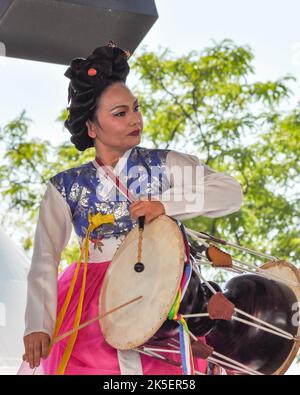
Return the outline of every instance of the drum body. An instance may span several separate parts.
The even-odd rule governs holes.
[[[228,321],[222,320],[217,320],[215,325],[211,332],[207,334],[206,341],[218,352],[264,374],[283,374],[288,368],[296,356],[299,346],[295,341],[273,334],[253,326],[233,320]],[[237,308],[285,331],[296,337],[300,333],[299,322],[300,288],[289,286],[282,282],[276,281],[253,274],[245,274],[233,278],[226,284],[224,294]],[[263,266],[266,271],[276,274],[283,279],[300,282],[299,271],[292,265],[287,262],[271,262]],[[237,317],[244,318],[245,317],[236,312]]]
[[[178,323],[167,318],[173,305],[180,286],[185,264],[189,257],[184,234],[174,220],[165,216],[161,216],[144,227],[143,236],[142,261],[146,269],[137,273],[133,268],[137,260],[138,228],[134,228],[127,236],[115,255],[106,273],[100,294],[99,305],[100,314],[141,295],[141,299],[103,318],[99,322],[106,341],[114,348],[125,350],[141,347],[145,344],[159,344],[178,333]],[[295,341],[281,337],[258,328],[247,324],[232,320],[228,321],[206,317],[185,318],[189,329],[196,337],[205,336],[207,343],[213,347],[215,351],[264,374],[282,374],[289,367],[296,355],[299,345]],[[295,336],[300,335],[299,324],[295,317],[300,305],[300,288],[289,286],[285,283],[253,274],[243,274],[233,278],[225,286],[224,295],[238,308]],[[208,302],[213,292],[199,278],[195,266],[179,308],[179,314],[192,314],[207,313]],[[274,273],[280,278],[300,283],[299,271],[292,265],[286,262],[271,262],[261,267],[268,273]],[[218,285],[211,281],[207,282],[218,292],[222,291]]]

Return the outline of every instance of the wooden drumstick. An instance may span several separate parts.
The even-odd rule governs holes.
[[[54,338],[51,342],[50,346],[51,346],[56,343],[69,336],[73,333],[80,330],[98,320],[103,318],[108,315],[132,303],[143,298],[143,296],[139,296],[129,301],[110,310],[106,312],[101,314],[95,318],[92,319],[67,332],[61,335]]]

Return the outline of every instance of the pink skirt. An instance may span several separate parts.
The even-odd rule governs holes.
[[[117,353],[116,349],[107,344],[104,338],[98,320],[83,329],[79,330],[75,344],[72,353],[65,371],[65,375],[120,375],[120,371]],[[81,322],[84,322],[96,317],[100,314],[99,309],[99,295],[106,270],[110,262],[89,263],[88,268],[86,285]],[[182,369],[159,360],[145,355],[140,354],[144,375],[182,375]],[[55,375],[69,338],[69,336],[58,343],[54,345],[50,355],[40,363],[45,375]],[[83,264],[80,268],[76,285],[59,334],[63,334],[72,328],[79,298],[83,272]],[[57,310],[59,312],[65,299],[77,263],[73,263],[63,272],[58,281],[58,301]],[[206,361],[201,359],[195,358],[195,369],[204,373],[206,370]],[[180,356],[173,353],[172,358],[180,362]]]

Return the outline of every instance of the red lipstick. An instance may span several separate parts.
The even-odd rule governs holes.
[[[129,135],[132,136],[138,136],[140,134],[141,130],[139,129],[137,130],[136,130],[130,133]]]

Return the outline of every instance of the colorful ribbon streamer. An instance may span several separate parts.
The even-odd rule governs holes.
[[[184,271],[179,289],[176,297],[172,307],[168,315],[169,319],[177,321],[179,325],[179,329],[180,347],[182,363],[183,373],[186,375],[195,375],[193,355],[192,351],[189,331],[188,326],[184,318],[178,313],[180,306],[182,300],[189,283],[191,276],[192,271],[191,264],[189,257],[189,250],[187,241],[183,226],[184,225],[180,225],[183,235],[184,240],[187,259],[185,263]]]
[[[102,224],[113,223],[115,222],[115,218],[113,214],[102,215],[100,212],[92,216],[89,212],[88,219],[89,224],[85,238],[83,242],[79,259],[66,297],[57,318],[54,332],[52,338],[53,339],[57,336],[62,324],[71,299],[78,276],[80,266],[82,262],[82,258],[84,253],[84,265],[82,282],[80,294],[76,313],[72,330],[79,326],[81,320],[87,273],[89,245],[89,236],[91,232]],[[64,375],[64,373],[71,355],[77,337],[78,331],[75,331],[70,337],[56,373],[58,375]],[[52,349],[52,341],[49,347],[49,355]]]

